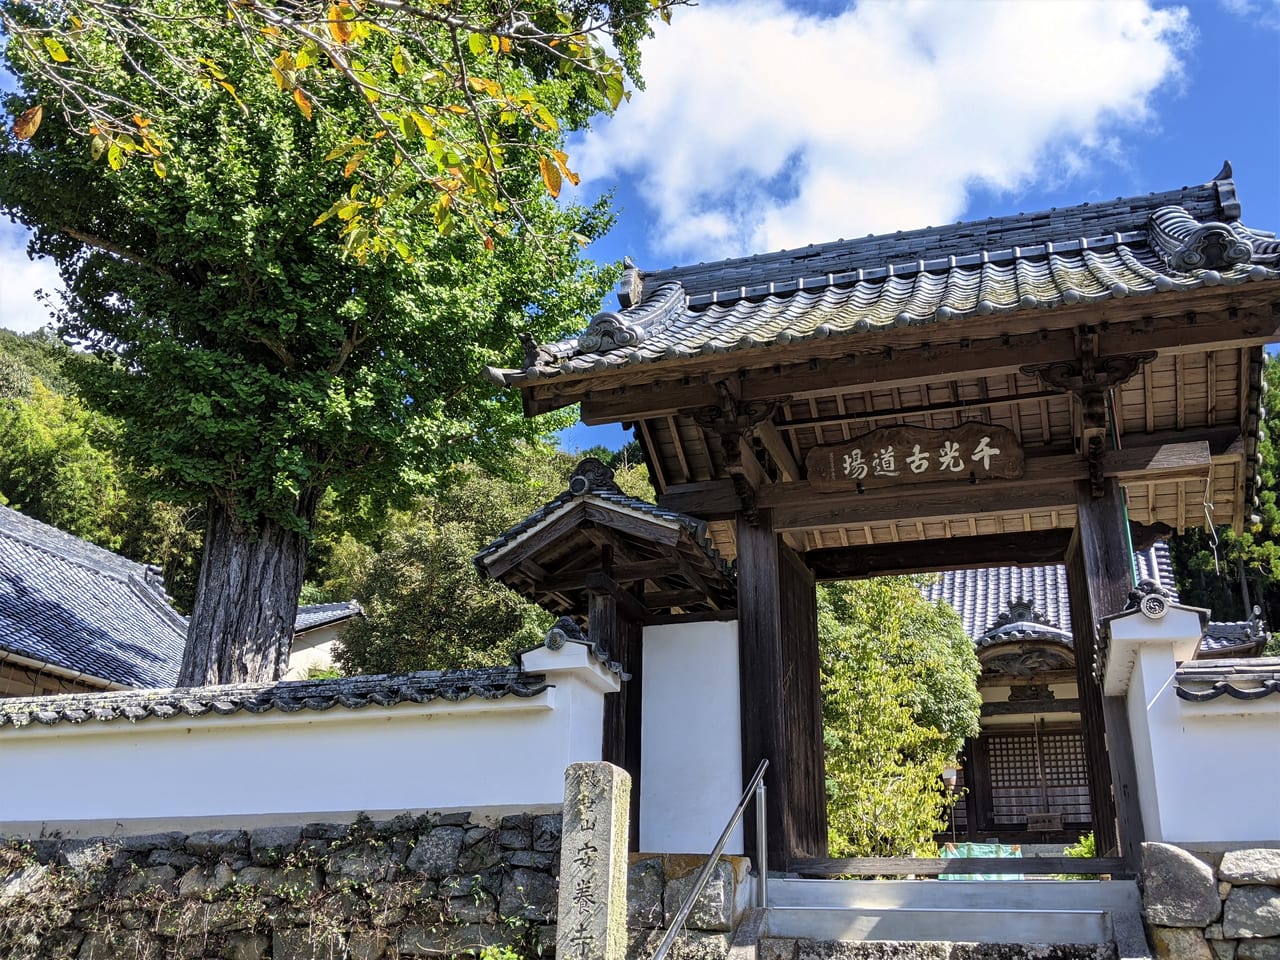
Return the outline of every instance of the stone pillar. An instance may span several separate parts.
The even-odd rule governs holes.
[[[606,762],[573,763],[566,769],[557,930],[557,956],[562,960],[624,960],[627,944],[627,879],[630,778],[625,770]]]

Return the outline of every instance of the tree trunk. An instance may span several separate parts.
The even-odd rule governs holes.
[[[275,681],[283,674],[290,650],[299,597],[305,573],[308,538],[269,519],[247,524],[220,502],[211,500],[201,565],[178,685],[182,686]],[[305,492],[299,515],[310,524],[319,495]]]

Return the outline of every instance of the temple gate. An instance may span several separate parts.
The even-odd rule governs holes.
[[[1105,697],[1095,672],[1098,621],[1121,610],[1133,586],[1131,546],[1190,526],[1246,524],[1256,498],[1263,346],[1280,330],[1280,242],[1243,225],[1229,165],[1207,184],[1143,196],[647,273],[628,264],[618,291],[619,310],[599,313],[579,336],[528,348],[522,369],[486,371],[493,381],[520,390],[529,416],[580,402],[583,422],[632,425],[643,447],[660,509],[700,521],[719,556],[736,560],[736,595],[688,543],[655,554],[638,527],[611,539],[593,518],[585,533],[597,579],[582,565],[573,584],[531,554],[506,569],[503,579],[544,600],[566,585],[590,594],[592,633],[639,678],[642,624],[737,617],[743,773],[770,760],[769,847],[775,863],[825,857],[826,831],[814,582],[1000,564],[1067,562],[1093,821],[1100,847],[1134,864],[1142,830],[1127,721],[1119,698]],[[618,704],[609,736],[625,761],[635,705]]]

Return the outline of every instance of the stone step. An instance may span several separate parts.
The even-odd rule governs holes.
[[[1053,944],[1033,943],[1021,944],[939,941],[841,941],[767,937],[759,941],[756,954],[757,960],[1118,960],[1114,944]]]
[[[1109,914],[1101,910],[987,908],[877,907],[774,906],[771,901],[764,924],[765,937],[827,941],[872,941],[957,942],[988,944],[1109,944],[1115,940]]]
[[[1135,881],[1068,881],[1046,880],[990,881],[883,880],[838,880],[771,877],[768,890],[770,907],[826,907],[879,908],[900,907],[948,909],[970,909],[990,907],[1023,910],[1097,910],[1138,913],[1141,907]]]

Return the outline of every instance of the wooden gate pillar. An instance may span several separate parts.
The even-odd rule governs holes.
[[[590,593],[588,612],[588,637],[609,652],[631,678],[623,682],[619,692],[605,695],[601,759],[612,763],[627,771],[630,776],[630,850],[639,851],[642,712],[642,623],[621,610],[615,595],[602,590]]]
[[[826,857],[827,829],[818,653],[815,580],[805,563],[773,532],[771,512],[762,510],[754,524],[739,516],[737,526],[740,689],[744,780],[752,775],[763,757],[770,761],[767,783],[768,852],[771,869],[783,870],[791,857]],[[746,818],[746,850],[754,852],[754,821]]]
[[[1132,562],[1122,492],[1114,479],[1107,479],[1101,497],[1096,497],[1089,482],[1077,483],[1077,527],[1067,552],[1068,587],[1084,740],[1089,763],[1089,787],[1098,854],[1104,856],[1116,848],[1132,870],[1137,870],[1143,838],[1132,740],[1123,697],[1105,697],[1095,669],[1099,639],[1097,626],[1103,617],[1123,610],[1133,585]]]

